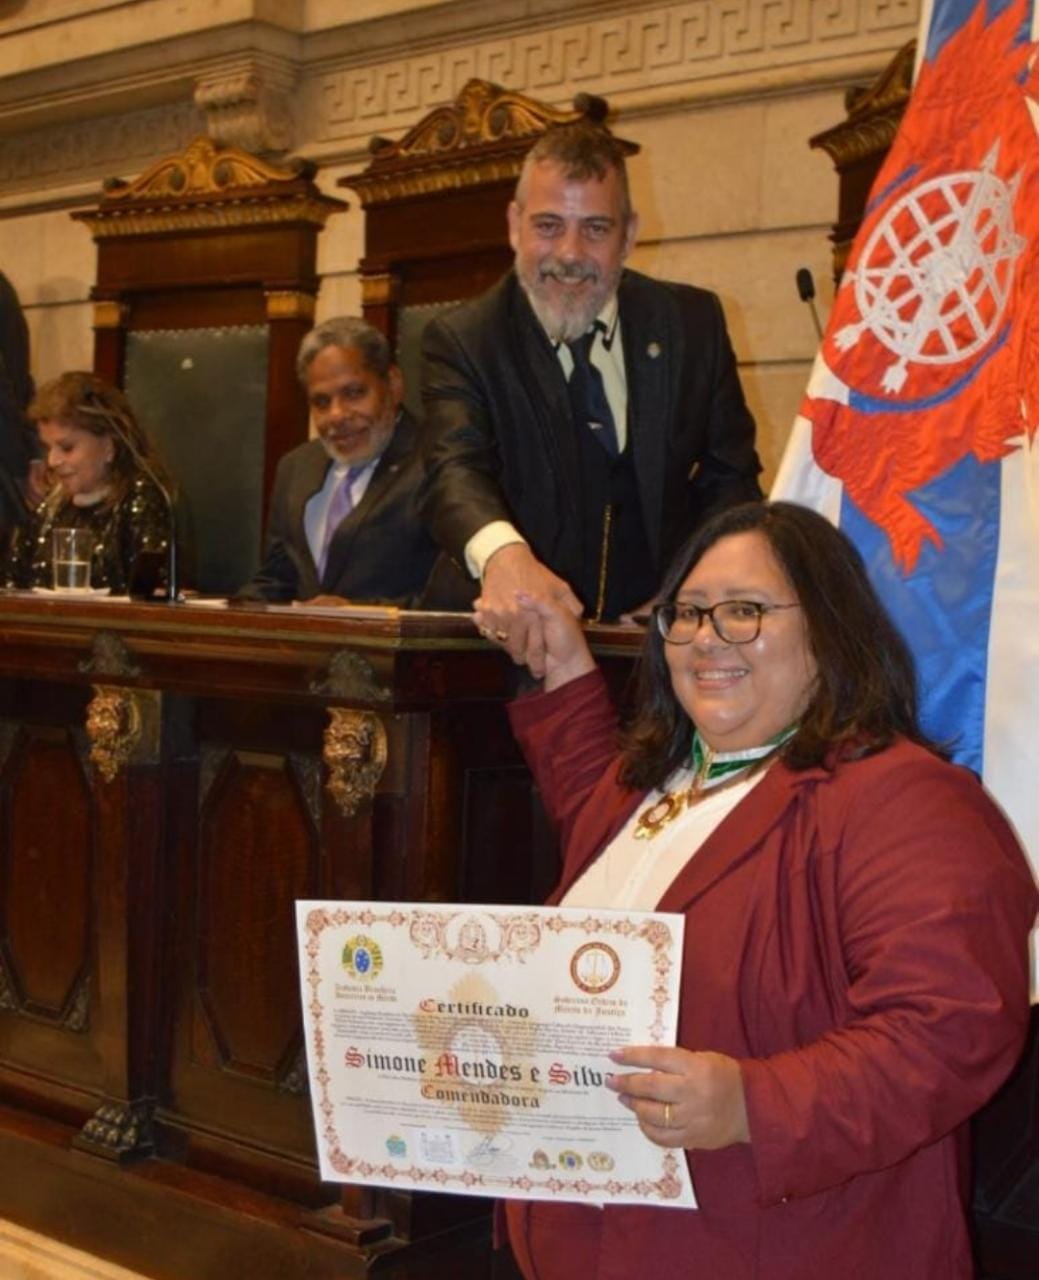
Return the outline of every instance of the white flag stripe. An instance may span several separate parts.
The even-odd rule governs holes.
[[[769,495],[771,499],[795,502],[814,509],[828,518],[835,526],[839,526],[843,486],[840,481],[824,472],[815,462],[812,447],[812,424],[805,418],[799,415],[795,420],[778,472]]]
[[[1012,822],[1035,872],[1039,877],[1039,752],[1036,745],[1039,732],[1039,441],[1006,457],[1001,464],[1001,499],[999,551],[991,617],[988,658],[983,779]],[[1039,995],[1039,928],[1032,933],[1033,989]]]

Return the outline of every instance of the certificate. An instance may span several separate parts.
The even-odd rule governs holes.
[[[696,1207],[684,1152],[655,1145],[641,1132],[634,1116],[605,1085],[610,1050],[628,1044],[675,1044],[684,919],[680,915],[604,910],[399,903],[301,901],[296,906],[305,1033],[321,1176],[327,1180],[515,1198]]]

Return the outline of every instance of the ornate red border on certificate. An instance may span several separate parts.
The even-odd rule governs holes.
[[[652,948],[655,979],[650,998],[656,1012],[649,1033],[654,1043],[663,1037],[663,1016],[668,1000],[668,980],[675,962],[672,931],[664,921],[591,914],[575,920],[556,914],[499,914],[486,908],[391,910],[380,914],[369,909],[350,910],[336,907],[311,909],[305,921],[307,967],[305,981],[310,990],[309,1010],[312,1021],[312,1077],[318,1087],[316,1110],[320,1115],[328,1162],[339,1174],[389,1184],[402,1180],[435,1188],[473,1191],[478,1188],[507,1197],[511,1189],[528,1192],[536,1188],[561,1196],[573,1190],[590,1199],[598,1194],[635,1196],[647,1200],[673,1200],[681,1193],[676,1152],[661,1151],[661,1177],[630,1182],[613,1178],[565,1180],[550,1175],[540,1180],[529,1176],[483,1175],[466,1170],[456,1174],[443,1170],[371,1162],[345,1154],[334,1121],[334,1105],[328,1091],[331,1077],[327,1067],[318,959],[321,935],[329,928],[386,924],[398,929],[409,922],[409,938],[425,959],[435,954],[473,964],[522,961],[538,947],[543,929],[559,934],[571,929],[588,936],[614,935],[630,940],[643,940]],[[497,935],[463,939],[452,936],[451,923],[459,917],[476,915],[497,925]]]

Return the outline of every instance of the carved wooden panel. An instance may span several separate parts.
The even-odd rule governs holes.
[[[444,900],[523,897],[539,838],[531,793],[501,711],[512,669],[506,658],[475,636],[467,620],[409,614],[362,622],[247,609],[229,613],[95,601],[66,602],[0,596],[0,956],[30,989],[42,1016],[27,1016],[0,990],[0,1198],[5,1215],[100,1254],[180,1280],[232,1272],[257,1280],[362,1280],[377,1273],[412,1280],[489,1279],[488,1206],[430,1194],[416,1196],[323,1184],[318,1176],[300,1040],[293,901],[301,895]],[[322,751],[331,709],[372,711],[386,734],[386,761],[374,790],[347,816],[329,793]],[[96,682],[128,691],[156,714],[154,750],[138,750],[107,780],[87,770],[84,725]]]
[[[24,1010],[60,1021],[73,1011],[76,994],[86,974],[88,959],[88,933],[91,915],[89,890],[92,855],[92,802],[81,760],[70,735],[60,729],[22,732],[3,771],[7,837],[2,844],[2,933],[11,982]]]
[[[300,779],[286,758],[267,754],[231,752],[201,803],[198,872],[197,972],[199,997],[206,1021],[205,1031],[196,1027],[193,1039],[208,1033],[226,1066],[271,1082],[292,1066],[300,1036],[299,988],[295,958],[294,899],[317,891],[317,832]]]

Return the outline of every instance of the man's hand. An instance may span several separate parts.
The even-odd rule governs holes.
[[[543,630],[537,615],[520,603],[519,598],[555,601],[577,618],[581,616],[582,606],[567,583],[538,561],[526,543],[506,544],[492,555],[485,565],[481,595],[475,603],[483,634],[501,644],[517,664],[528,666],[535,677],[540,679],[545,673],[545,660]]]
[[[325,594],[319,594],[305,601],[293,601],[301,607],[344,607],[350,605],[351,601],[347,598],[335,595]]]
[[[521,613],[526,615],[528,655],[531,651],[540,662],[540,670],[533,673],[539,677],[544,676],[546,691],[551,691],[594,669],[595,663],[584,637],[580,622],[569,609],[555,599],[536,599],[523,593],[517,593],[516,601]],[[473,617],[477,627],[488,638],[496,639],[495,617],[484,612],[478,605]]]

